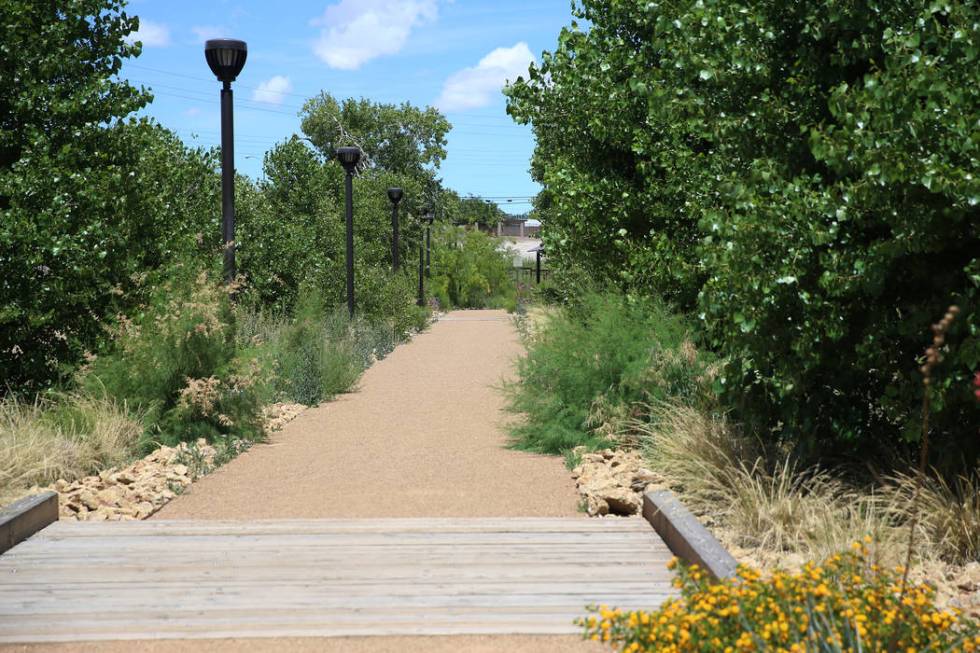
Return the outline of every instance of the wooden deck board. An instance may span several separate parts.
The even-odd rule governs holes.
[[[572,621],[592,602],[628,608],[655,607],[673,593],[665,565],[671,553],[643,519],[521,518],[517,519],[427,519],[293,520],[246,522],[181,522],[57,523],[0,557],[0,642],[191,638],[438,634],[556,634],[578,632]]]

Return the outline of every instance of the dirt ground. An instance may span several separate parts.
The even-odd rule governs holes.
[[[568,516],[577,514],[578,496],[561,459],[506,449],[504,399],[496,387],[510,377],[521,347],[510,317],[503,311],[460,311],[451,313],[366,372],[357,391],[307,411],[273,436],[268,444],[256,446],[220,470],[194,484],[188,493],[174,500],[155,515],[154,519],[241,519],[359,517],[455,517]]]

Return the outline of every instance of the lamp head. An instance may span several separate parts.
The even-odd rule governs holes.
[[[233,39],[212,39],[205,42],[205,55],[208,65],[219,81],[229,83],[234,81],[242,70],[247,58],[247,46],[244,41]]]
[[[431,208],[426,208],[424,213],[421,219],[430,226],[434,221],[434,214]]]
[[[403,198],[403,191],[401,188],[393,187],[387,189],[387,193],[388,197],[392,203],[397,205]]]
[[[361,149],[351,146],[337,148],[335,152],[337,158],[348,174],[352,174],[361,158],[362,154]]]

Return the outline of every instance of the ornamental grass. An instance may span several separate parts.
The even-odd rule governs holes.
[[[714,583],[699,566],[682,567],[673,560],[669,565],[677,571],[675,582],[681,596],[667,601],[656,611],[625,611],[604,607],[590,608],[593,614],[577,621],[587,637],[627,653],[705,651],[729,653],[748,651],[798,652],[821,651],[831,652],[888,651],[915,653],[922,651],[967,652],[980,651],[980,627],[957,610],[937,607],[934,587],[927,584],[902,584],[903,568],[880,568],[869,548],[870,537],[863,542],[854,543],[849,551],[831,556],[821,565],[809,563],[796,573],[778,571],[765,578],[758,570],[742,565],[734,578]]]

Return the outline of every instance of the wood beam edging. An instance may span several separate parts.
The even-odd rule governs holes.
[[[669,490],[661,490],[644,493],[642,514],[664,541],[675,556],[690,564],[696,564],[717,579],[726,579],[735,576],[737,569],[737,562],[721,544]]]
[[[46,491],[39,494],[28,496],[0,508],[0,555],[57,520],[59,516],[58,494],[53,491]]]

